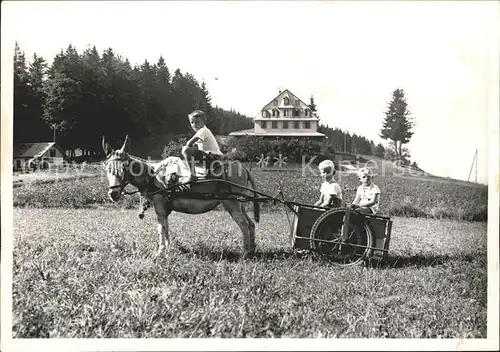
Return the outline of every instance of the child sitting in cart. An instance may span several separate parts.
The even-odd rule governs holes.
[[[338,183],[334,180],[335,170],[335,166],[332,160],[324,160],[319,164],[318,168],[322,177],[324,182],[322,184],[320,190],[320,199],[313,205],[328,208],[330,207],[333,208],[341,206],[342,196],[342,191]]]
[[[203,159],[215,160],[219,158],[222,154],[218,144],[213,134],[206,126],[206,114],[200,110],[195,110],[188,115],[191,126],[196,133],[194,135],[186,144],[182,149],[182,153],[187,163],[188,163],[191,174],[187,182],[193,182],[197,180],[195,172],[195,161],[203,161]],[[210,168],[209,164],[206,168]]]
[[[372,170],[366,167],[359,170],[359,179],[361,183],[357,190],[356,196],[351,206],[351,208],[359,212],[364,213],[371,214],[375,214],[379,211],[380,193],[381,193],[379,187],[372,182],[374,175]]]

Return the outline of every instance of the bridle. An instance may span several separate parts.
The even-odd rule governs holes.
[[[139,190],[133,192],[129,192],[125,191],[125,187],[130,183],[127,177],[126,171],[128,173],[129,160],[123,160],[121,156],[117,158],[113,158],[109,159],[104,162],[107,172],[111,172],[115,176],[121,179],[120,184],[112,186],[108,186],[108,190],[120,189],[120,193],[128,195],[131,195],[139,192]]]

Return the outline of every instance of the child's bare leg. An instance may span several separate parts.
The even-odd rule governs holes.
[[[195,174],[194,161],[195,163],[194,157],[195,151],[196,149],[192,147],[183,147],[182,152],[184,158],[188,164],[191,175],[193,175]]]
[[[191,174],[190,179],[192,181],[196,180],[195,165],[196,156],[199,154],[199,150],[197,148],[191,147],[183,147],[182,152],[183,156],[187,162],[189,167],[189,169]]]

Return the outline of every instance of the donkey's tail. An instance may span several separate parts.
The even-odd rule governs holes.
[[[254,193],[254,199],[253,206],[254,218],[255,222],[259,223],[260,219],[260,203],[255,199],[259,196],[258,195],[257,193]],[[256,186],[254,178],[248,170],[246,170],[247,172],[248,177],[248,181],[250,181],[251,185],[253,190],[256,190]]]

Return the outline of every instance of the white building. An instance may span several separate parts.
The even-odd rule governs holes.
[[[246,130],[233,132],[228,135],[237,137],[246,135],[275,138],[301,138],[322,139],[327,137],[324,134],[317,132],[319,120],[315,113],[311,110],[309,105],[305,103],[287,89],[280,91],[278,95],[262,108],[260,113],[254,120],[254,128]],[[313,102],[313,98],[311,96],[311,106]]]
[[[66,158],[65,152],[54,142],[47,142],[43,143],[17,143],[13,145],[13,170],[26,170],[35,166],[39,168],[47,168],[52,165],[56,166],[61,165],[65,162]]]

